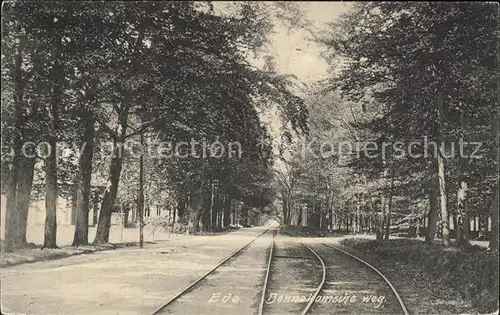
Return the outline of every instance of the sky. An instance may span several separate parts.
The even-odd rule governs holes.
[[[275,57],[280,72],[290,74],[295,74],[300,82],[311,83],[323,78],[327,72],[327,63],[321,58],[320,54],[322,47],[313,41],[310,33],[303,29],[295,28],[290,31],[279,20],[275,19],[274,34],[270,35],[269,51],[263,54]],[[302,1],[296,1],[291,4],[299,6],[306,20],[312,23],[317,30],[321,31],[327,29],[327,23],[335,21],[343,13],[347,12],[351,6],[353,2],[324,2]],[[213,2],[215,10],[223,14],[232,10],[231,7],[232,2],[220,1]],[[265,10],[277,12],[276,8],[272,2],[265,2],[268,6]],[[259,60],[248,60],[258,66],[263,65],[263,59]]]
[[[324,78],[328,72],[328,65],[326,61],[322,59],[321,54],[323,47],[312,40],[311,34],[306,29],[295,28],[290,30],[282,23],[275,19],[274,33],[270,35],[268,51],[261,56],[270,55],[274,57],[279,72],[283,74],[293,74],[298,78],[294,82],[304,87],[303,84],[310,85]],[[345,2],[320,2],[298,1],[293,4],[299,6],[304,14],[305,19],[312,23],[317,32],[326,31],[329,22],[335,22],[341,15],[349,10],[353,3]],[[260,113],[262,121],[268,128],[270,134],[273,139],[273,150],[277,153],[280,139],[282,122],[280,118],[277,107],[263,110]],[[225,12],[230,4],[230,2],[214,2],[214,7],[221,12]],[[254,59],[248,61],[258,67],[262,67],[264,58],[256,60]],[[274,4],[267,3],[272,9]]]
[[[308,31],[299,29],[288,33],[288,29],[282,25],[275,26],[275,32],[271,37],[269,54],[276,58],[277,66],[281,73],[295,75],[300,83],[304,83],[308,85],[322,79],[327,75],[328,65],[322,58],[320,54],[323,49],[320,44],[315,43]],[[310,21],[319,30],[325,30],[327,27],[327,23],[336,21],[341,14],[347,12],[352,4],[344,2],[301,2],[300,4],[306,15],[306,19]],[[282,123],[277,114],[276,109],[263,113],[262,118],[270,128],[271,134],[275,141],[279,141],[280,128]]]
[[[299,30],[288,33],[287,28],[279,25],[271,38],[271,54],[275,56],[280,70],[284,73],[290,73],[296,75],[301,82],[307,83],[311,83],[321,79],[327,74],[327,63],[321,58],[320,54],[322,47],[310,39],[311,35],[305,30]],[[341,14],[348,11],[350,4],[343,2],[301,2],[301,6],[307,14],[306,18],[313,23],[316,28],[323,30],[327,27],[327,23],[335,21]]]

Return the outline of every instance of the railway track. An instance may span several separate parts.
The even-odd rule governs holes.
[[[313,251],[305,244],[297,243],[297,239],[289,236],[285,233],[281,234],[274,239],[275,247],[273,251],[273,256],[269,255],[268,272],[267,280],[265,283],[267,290],[262,292],[266,295],[265,303],[263,298],[258,315],[267,314],[305,314],[315,300],[310,297],[318,295],[325,280],[325,266],[321,264],[321,257],[315,255]],[[303,299],[303,301],[287,302],[282,303],[279,299],[288,296],[300,296],[309,297],[309,300]]]
[[[169,308],[181,299],[187,296],[191,292],[196,289],[200,287],[200,283],[205,280],[217,271],[220,271],[222,267],[226,265],[230,261],[236,258],[246,250],[253,244],[263,236],[267,234],[271,230],[267,229],[261,233],[254,238],[243,246],[236,250],[219,262],[219,263],[192,282],[184,288],[171,297],[161,305],[154,310],[154,311],[149,314],[153,315],[164,314],[172,313]],[[207,301],[199,301],[200,305]],[[272,230],[273,238],[276,231]],[[182,314],[190,314],[184,312]]]
[[[301,314],[333,314],[337,313],[348,314],[400,314],[409,315],[406,307],[397,291],[387,278],[381,272],[371,265],[358,257],[330,245],[322,243],[308,246],[326,267],[324,276],[327,280],[319,284],[317,291],[310,302]]]
[[[301,251],[296,248],[294,253],[277,254],[273,272],[280,274],[273,278],[271,287],[282,296],[284,301],[289,301],[299,296],[306,296],[305,301],[297,299],[292,303],[277,305],[264,305],[265,313],[260,310],[258,314],[322,314],[400,314],[409,315],[408,310],[396,289],[392,284],[378,269],[361,259],[343,250],[328,244],[320,243],[316,244],[297,241],[296,244],[307,250]],[[308,274],[296,272],[295,277],[286,275],[283,271],[288,269],[300,269],[307,270]],[[280,264],[279,260],[285,260],[288,264]],[[287,244],[290,249],[294,245]],[[312,266],[314,261],[316,268]]]
[[[324,269],[324,277],[328,281],[322,281],[318,287],[312,300],[303,311],[301,315],[308,313],[328,314],[327,310],[316,303],[317,307],[313,309],[312,307],[316,301],[317,296],[322,292],[333,293],[339,293],[339,287],[342,290],[356,289],[356,282],[365,288],[370,288],[374,291],[382,291],[390,294],[376,296],[372,293],[372,299],[378,300],[383,296],[386,303],[384,308],[377,307],[377,309],[369,309],[356,310],[352,307],[353,314],[399,314],[410,315],[401,297],[396,289],[386,276],[376,268],[362,259],[348,252],[329,244],[319,243],[323,247],[341,254],[341,256],[333,255],[331,251],[320,254],[320,250],[316,249],[309,245],[302,243],[305,246],[316,256],[322,265],[328,267]],[[334,273],[327,273],[327,269],[341,269],[342,265],[349,265],[351,262],[360,264],[360,268],[367,267],[379,277],[383,281],[374,281],[361,277],[345,270]],[[339,311],[342,313],[351,313],[345,308]],[[394,299],[389,299],[387,295],[392,295]],[[351,279],[351,284],[344,282]],[[341,259],[342,254],[347,259]],[[338,274],[341,274],[340,279],[339,278]],[[305,234],[300,233],[303,237]],[[367,306],[362,304],[357,305]],[[324,261],[322,257],[325,257]]]
[[[388,279],[385,275],[376,268],[367,262],[356,256],[341,249],[335,247],[331,245],[328,245],[324,243],[321,244],[324,246],[333,249],[350,257],[356,260],[365,265],[371,269],[379,275],[387,284],[390,288],[393,294],[396,298],[401,309],[404,315],[409,315],[409,313],[401,297],[394,286],[393,285]]]
[[[408,315],[408,311],[396,289],[380,271],[360,258],[330,244],[320,243],[307,243],[293,237],[280,235],[276,238],[277,230],[265,230],[239,249],[235,251],[153,311],[150,315],[165,314],[232,314],[236,312],[242,314],[305,314],[401,314]],[[239,291],[246,300],[243,306],[239,304],[228,305],[218,304],[212,305],[212,309],[205,308],[206,300],[196,298],[204,295],[200,293],[189,293],[196,290],[209,292],[229,286],[240,281],[248,283],[242,284]],[[234,268],[227,276],[209,277],[218,271],[222,274],[224,268]],[[286,302],[286,296],[299,296],[304,299]],[[272,233],[271,245],[261,237],[268,234]],[[285,296],[284,303],[274,303],[277,296]],[[259,238],[261,243],[259,248],[250,248]],[[358,299],[353,302],[353,295]],[[180,303],[174,303],[183,299]]]
[[[309,246],[303,243],[300,243],[304,246],[309,250],[311,251],[313,255],[317,258],[321,265],[322,269],[322,278],[316,290],[312,296],[307,304],[302,311],[301,315],[305,315],[311,308],[320,293],[325,285],[327,272],[326,266],[324,261],[318,253],[313,249]]]
[[[274,252],[275,242],[276,230],[273,231],[271,246],[270,245],[270,250],[268,255],[268,259],[265,277],[264,278],[262,292],[261,299],[259,305],[258,315],[262,315],[263,313],[265,301],[268,285],[271,269],[271,266],[273,258]]]

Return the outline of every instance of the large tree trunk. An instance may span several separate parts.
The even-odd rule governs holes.
[[[185,193],[185,205],[183,217],[183,220],[188,227],[185,234],[196,233],[202,231],[208,227],[209,223],[209,209],[210,197],[208,193],[209,191],[206,184],[203,183],[200,189],[196,190],[192,195],[192,199],[190,196],[191,192]]]
[[[13,156],[8,175],[6,183],[6,203],[5,226],[5,245],[4,250],[8,252],[12,251],[19,246],[15,243],[16,236],[16,231],[19,230],[19,213],[15,210],[17,210],[17,182],[19,170],[18,154],[14,153],[15,156]],[[19,151],[14,148],[17,146],[14,142],[13,148],[14,151]]]
[[[46,209],[46,216],[44,232],[44,243],[43,248],[56,248],[57,222],[57,199],[58,195],[57,176],[57,161],[55,149],[57,144],[56,136],[50,136],[50,140],[48,142],[53,152],[45,159],[46,187],[45,205]]]
[[[438,170],[437,171],[439,183],[440,202],[441,214],[441,224],[443,244],[445,246],[449,246],[450,242],[449,218],[447,204],[446,177],[445,163],[444,154],[445,141],[444,118],[443,97],[442,92],[438,92],[438,111],[439,131],[439,135],[437,161]]]
[[[127,228],[129,226],[128,224],[130,213],[130,205],[128,204],[126,204],[123,210],[124,212],[123,220],[122,224],[123,228]]]
[[[232,203],[232,225],[236,225],[238,224],[236,216],[236,208],[237,206],[235,202],[233,205]]]
[[[240,224],[244,226],[248,226],[248,215],[249,209],[247,205],[245,204],[244,203],[241,210]]]
[[[71,215],[70,224],[76,226],[77,208],[77,197],[78,199],[77,193],[78,189],[78,185],[76,182],[71,188],[72,191],[71,196]],[[78,178],[78,173],[76,177]]]
[[[23,107],[23,95],[24,87],[21,70],[22,64],[22,46],[23,40],[21,40],[14,61],[13,77],[14,83],[14,92],[13,96],[14,110],[13,125],[11,142],[12,146],[12,162],[10,166],[6,183],[6,200],[5,229],[5,243],[4,250],[8,252],[13,250],[20,244],[16,244],[16,231],[20,229],[20,223],[19,214],[17,211],[17,185],[19,169],[19,162],[21,147],[21,138]]]
[[[56,248],[57,222],[57,200],[58,196],[57,173],[57,138],[59,114],[58,112],[62,104],[62,85],[64,78],[64,73],[60,58],[61,48],[60,40],[56,35],[56,43],[55,64],[51,73],[52,85],[52,91],[51,102],[49,110],[49,128],[48,143],[50,147],[50,155],[46,157],[45,161],[46,185],[46,196],[45,200],[46,210],[46,214],[44,240],[44,244],[42,248]]]
[[[172,221],[172,225],[173,227],[176,223],[177,217],[177,211],[178,207],[177,206],[173,206],[172,208],[173,212],[172,210],[173,214],[172,212],[172,218],[171,223]]]
[[[285,225],[289,225],[288,220],[288,208],[287,197],[285,192],[284,189],[283,189],[281,193],[282,194],[283,206],[283,224]],[[239,222],[236,223],[239,224]]]
[[[429,244],[433,244],[436,233],[437,224],[438,210],[438,194],[436,185],[434,181],[435,180],[431,180],[428,185],[429,197],[429,205],[428,222],[426,234],[425,242]]]
[[[450,242],[449,229],[449,218],[447,206],[446,182],[445,175],[445,164],[444,159],[439,152],[438,157],[438,168],[439,190],[440,201],[441,217],[441,223],[440,225],[442,233],[443,245],[448,246]]]
[[[218,207],[218,227],[221,228],[223,227],[224,211],[224,197],[221,197],[219,194],[218,197],[218,203],[217,201]]]
[[[99,215],[99,219],[95,238],[93,242],[95,244],[103,244],[109,242],[109,235],[111,223],[111,217],[117,194],[120,176],[121,174],[123,159],[123,154],[122,150],[124,143],[126,133],[128,116],[129,110],[129,106],[125,105],[119,112],[119,122],[118,126],[121,131],[118,135],[118,141],[114,141],[114,144],[116,151],[111,161],[110,170],[109,182],[103,198],[101,209]]]
[[[468,187],[465,175],[467,172],[467,159],[460,154],[458,164],[459,162],[459,170],[462,177],[459,188],[457,194],[457,209],[455,229],[456,233],[456,243],[461,246],[465,247],[469,247],[469,232],[470,226],[468,206]],[[466,131],[467,127],[466,122],[466,115],[463,111],[460,116],[460,133],[461,139],[465,138]]]
[[[376,240],[378,241],[382,240],[382,234],[380,228],[379,222],[378,221],[376,209],[371,192],[371,191],[368,186],[367,182],[366,177],[363,177],[365,187],[368,199],[368,206],[372,215],[372,222],[374,226],[375,224]]]
[[[467,197],[468,189],[466,181],[461,181],[459,189],[457,195],[457,210],[455,230],[456,232],[456,241],[458,245],[467,247],[469,245],[469,241],[468,232],[470,225],[468,218],[468,202]]]
[[[103,244],[109,242],[109,236],[111,221],[111,217],[117,194],[118,187],[122,166],[122,157],[113,156],[110,168],[110,177],[108,186],[104,195],[99,216],[96,234],[93,244]]]
[[[487,213],[483,214],[479,214],[478,219],[478,240],[487,240],[488,238],[487,234],[488,226],[488,222],[489,214],[485,214]]]
[[[98,206],[99,206],[97,202],[92,204],[93,208],[92,217],[92,225],[93,227],[97,226],[98,220],[98,213],[99,211]]]
[[[388,233],[387,228],[390,224],[389,215],[388,211],[390,207],[390,203],[392,202],[392,186],[388,195],[384,192],[382,194],[382,198],[381,207],[382,213],[380,227],[379,226],[380,234],[380,239],[384,238],[388,240]],[[381,156],[383,169],[384,188],[387,188],[388,184],[392,185],[392,173],[389,166],[387,166],[387,162],[384,155]],[[388,178],[391,177],[391,179]]]
[[[76,205],[76,216],[74,237],[72,246],[87,245],[88,243],[88,236],[89,216],[91,180],[93,153],[94,131],[94,118],[92,113],[88,112],[85,116],[85,129],[84,142],[85,146],[83,152],[80,152],[79,169],[77,182]]]
[[[182,191],[178,197],[177,207],[177,211],[175,212],[174,213],[174,221],[175,223],[179,222],[183,224],[187,223],[186,217],[188,201],[187,194],[189,194],[184,191]]]
[[[223,225],[224,227],[228,227],[230,225],[231,207],[231,198],[228,196],[226,196],[224,206],[224,212]]]
[[[139,188],[138,203],[139,225],[140,236],[139,237],[140,248],[143,248],[143,244],[144,238],[143,234],[144,226],[144,210],[145,206],[144,185],[144,154],[141,154],[140,158],[139,173]],[[143,134],[140,135],[141,143],[141,147],[145,146],[144,145],[144,139]],[[148,217],[149,215],[149,209],[148,211]]]
[[[17,192],[17,212],[19,216],[19,228],[15,232],[15,245],[21,247],[27,244],[26,231],[27,233],[27,223],[31,198],[31,194],[33,182],[34,174],[34,169],[36,161],[35,158],[29,158],[25,157],[21,158],[20,167],[20,171],[18,175]]]

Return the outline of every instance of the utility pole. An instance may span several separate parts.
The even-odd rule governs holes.
[[[213,229],[213,217],[214,203],[215,193],[218,187],[218,180],[213,180],[211,183],[211,200],[210,211],[210,215],[209,232],[212,233]]]
[[[214,198],[214,188],[215,184],[214,181],[211,181],[211,197],[210,214],[209,231],[211,234],[213,230],[212,228],[213,224],[213,216]]]
[[[121,204],[120,209],[121,226],[120,237],[120,242],[123,242],[123,232],[125,224],[124,217],[123,207]]]
[[[144,151],[143,153],[144,139],[143,134],[141,134],[141,140],[140,138],[141,144],[141,150],[139,170],[139,194],[138,201],[139,223],[139,240],[140,248],[143,248],[143,232],[144,222],[143,218],[144,206]]]

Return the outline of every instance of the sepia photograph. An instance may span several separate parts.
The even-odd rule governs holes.
[[[13,315],[292,315],[384,315],[499,314],[499,200],[500,6],[497,2],[159,1],[37,1],[14,0],[1,2],[1,119],[0,314]]]

